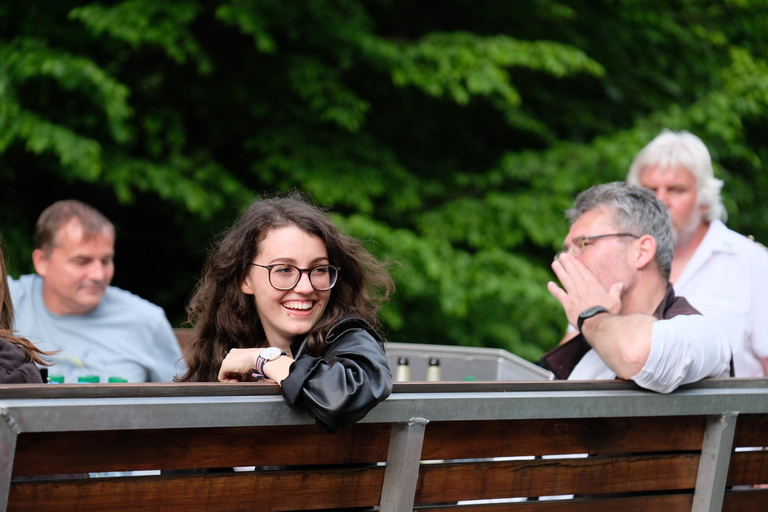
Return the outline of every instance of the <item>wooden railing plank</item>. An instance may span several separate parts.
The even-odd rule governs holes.
[[[768,451],[763,450],[759,451],[735,452],[731,455],[730,467],[728,472],[727,486],[768,484]],[[768,510],[768,501],[766,507]]]
[[[415,501],[418,505],[464,500],[530,497],[569,494],[590,494],[635,492],[653,490],[683,490],[694,489],[699,457],[695,454],[616,457],[595,457],[572,459],[525,460],[436,464],[422,465]]]
[[[99,512],[107,510],[111,512],[168,511],[191,510],[203,512],[234,511],[274,512],[309,509],[333,509],[345,507],[371,507],[379,504],[384,467],[369,466],[336,470],[260,471],[245,473],[109,478],[17,482],[12,486],[7,509],[13,511],[76,510],[83,512]]]
[[[725,493],[722,512],[764,512],[768,503],[768,489],[743,489],[737,491],[727,490]]]
[[[422,459],[450,459],[579,453],[631,453],[665,451],[689,451],[700,450],[706,421],[705,416],[684,416],[672,418],[647,417],[643,418],[607,418],[527,420],[464,421],[460,422],[432,422],[427,426]]]
[[[370,423],[356,425],[332,435],[325,433],[316,425],[294,426],[213,428],[186,429],[32,433],[18,435],[13,476],[155,469],[162,470],[262,465],[283,466],[324,463],[333,464],[373,463],[386,461],[391,425]]]
[[[768,446],[768,415],[745,414],[739,416],[734,437],[734,446],[741,447]]]
[[[260,396],[281,395],[281,390],[280,386],[272,382],[212,383],[137,383],[91,384],[87,383],[63,384],[0,384],[0,400],[17,399],[67,399],[90,398],[152,398],[175,397],[220,396]]]
[[[414,511],[433,512],[594,512],[598,510],[602,512],[618,511],[623,512],[674,511],[683,511],[690,510],[693,497],[689,492],[684,494],[677,494],[641,496],[607,497],[592,496],[588,499],[581,498],[546,501],[531,500],[533,501],[492,504],[469,504],[424,507],[425,508],[416,507]]]

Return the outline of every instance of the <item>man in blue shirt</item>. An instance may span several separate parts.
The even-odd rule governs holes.
[[[16,311],[15,330],[44,350],[60,350],[52,359],[55,364],[48,372],[52,375],[62,375],[65,382],[77,382],[80,377],[98,376],[100,381],[156,382],[171,381],[183,365],[181,352],[173,331],[162,309],[135,295],[110,285],[114,272],[114,252],[115,230],[111,222],[97,210],[79,201],[69,200],[54,203],[42,213],[35,227],[33,261],[37,274],[21,276],[19,280],[9,279],[9,286]]]

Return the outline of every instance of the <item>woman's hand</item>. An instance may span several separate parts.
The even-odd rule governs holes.
[[[219,382],[241,382],[249,379],[251,373],[255,371],[258,356],[264,348],[257,348],[241,349],[233,348],[228,354],[223,361],[218,376]]]

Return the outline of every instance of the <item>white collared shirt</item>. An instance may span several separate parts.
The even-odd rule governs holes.
[[[729,229],[721,222],[717,220],[712,222],[706,235],[674,286],[676,295],[685,297],[689,303],[704,315],[714,320],[724,330],[733,349],[735,377],[763,377],[764,371],[760,359],[768,357],[768,252],[747,238]]]

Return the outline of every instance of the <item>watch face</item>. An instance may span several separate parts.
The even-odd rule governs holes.
[[[260,357],[266,360],[272,360],[282,355],[282,351],[276,347],[268,347],[260,352]]]
[[[607,312],[609,311],[605,308],[601,306],[594,306],[584,311],[580,314],[581,319],[586,319],[591,317],[598,313],[603,312]]]
[[[582,312],[579,316],[577,322],[577,328],[581,333],[582,326],[584,321],[594,316],[599,313],[609,313],[609,310],[602,306],[594,306]]]

